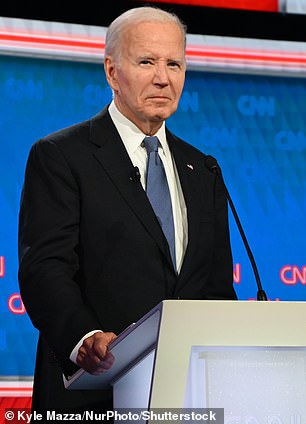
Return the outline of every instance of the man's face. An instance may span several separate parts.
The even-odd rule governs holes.
[[[155,22],[142,22],[127,29],[122,38],[120,59],[116,61],[112,56],[105,59],[105,68],[108,81],[114,92],[115,104],[121,112],[146,134],[153,134],[161,126],[162,122],[176,111],[183,88],[186,70],[183,37],[181,31],[177,24],[170,22],[165,23]]]

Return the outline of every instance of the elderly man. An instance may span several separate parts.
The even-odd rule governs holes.
[[[152,7],[140,7],[125,12],[110,25],[106,38],[105,71],[108,82],[113,91],[113,102],[93,118],[50,135],[34,144],[29,155],[20,212],[20,286],[23,300],[33,324],[40,331],[35,374],[33,408],[39,410],[75,411],[112,408],[111,391],[68,391],[63,388],[62,373],[68,374],[81,367],[93,374],[104,372],[113,364],[107,345],[128,325],[137,320],[163,299],[236,299],[232,281],[232,261],[228,229],[226,198],[218,179],[205,168],[205,155],[172,134],[165,126],[165,120],[176,111],[183,88],[186,68],[185,55],[185,28],[176,16]]]

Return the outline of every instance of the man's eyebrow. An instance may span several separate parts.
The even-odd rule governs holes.
[[[144,60],[161,61],[161,60],[164,61],[171,62],[184,63],[184,58],[157,58],[153,55],[142,55],[138,57],[137,56],[136,60]]]
[[[180,59],[176,58],[170,58],[168,59],[167,60],[167,61],[180,63],[184,63],[185,60],[181,58]]]

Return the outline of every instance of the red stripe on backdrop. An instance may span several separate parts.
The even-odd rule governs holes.
[[[224,8],[238,9],[253,10],[261,11],[278,12],[279,9],[278,0],[153,0],[153,2],[171,3],[180,4],[199,6],[217,7]]]
[[[32,43],[49,44],[51,43],[60,46],[78,47],[87,48],[94,48],[99,50],[104,48],[104,42],[98,40],[82,39],[76,39],[65,37],[67,38],[56,37],[52,37],[35,34],[33,35],[25,33],[26,34],[20,34],[0,33],[0,41],[8,41],[15,42],[13,41],[19,42],[21,41],[25,43]]]
[[[197,46],[187,46],[186,52],[187,56],[191,57],[200,58],[218,58],[226,61],[227,59],[260,62],[264,66],[265,62],[274,62],[278,63],[282,66],[288,64],[298,64],[296,65],[306,64],[306,58],[305,54],[301,53],[274,51],[247,50],[245,49],[231,49],[227,50],[222,48],[219,49],[215,48],[209,49],[209,46],[203,47],[202,49],[198,49]]]

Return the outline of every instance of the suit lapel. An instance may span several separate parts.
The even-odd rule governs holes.
[[[91,120],[90,141],[100,147],[94,153],[94,155],[101,165],[118,191],[156,242],[160,249],[167,258],[172,267],[172,263],[167,242],[144,190],[140,182],[135,182],[130,179],[134,169],[133,165],[121,139],[106,109],[104,109],[99,115]]]
[[[188,242],[179,277],[179,282],[184,280],[186,275],[186,271],[192,269],[192,259],[194,250],[196,247],[196,241],[198,236],[198,232],[200,217],[200,210],[199,199],[200,197],[198,192],[199,186],[199,169],[197,169],[197,164],[195,164],[190,160],[186,154],[186,149],[183,149],[182,142],[174,136],[167,130],[167,139],[176,164],[177,169],[185,201],[187,211],[188,231]]]

